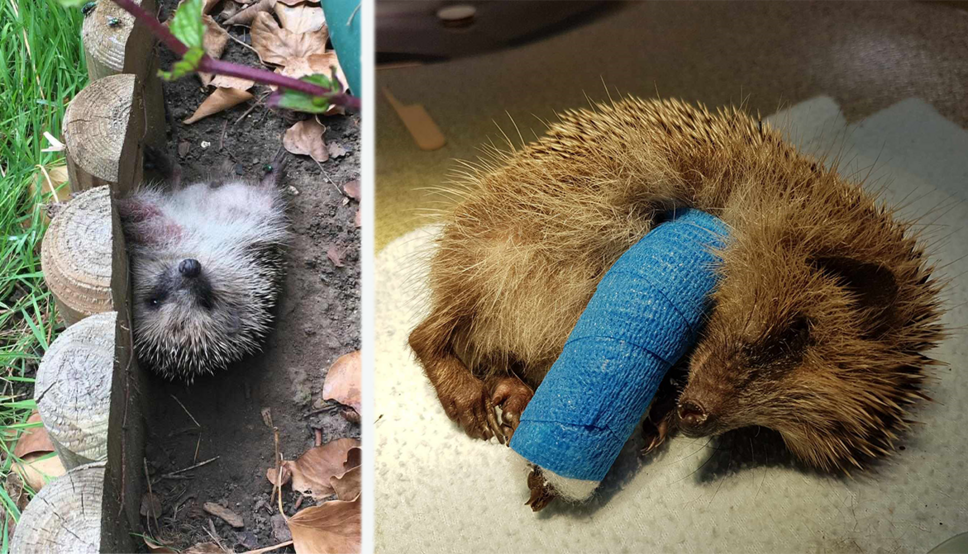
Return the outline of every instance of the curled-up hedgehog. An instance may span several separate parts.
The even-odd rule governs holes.
[[[534,390],[541,383],[606,271],[672,209],[691,206],[719,217],[730,229],[731,241],[722,253],[718,282],[705,326],[684,362],[685,386],[675,386],[672,371],[653,401],[645,421],[646,449],[652,450],[677,431],[691,437],[711,436],[751,425],[777,430],[791,452],[806,464],[824,470],[848,470],[890,453],[909,423],[912,404],[925,397],[921,387],[933,360],[925,354],[942,338],[938,284],[913,227],[856,183],[797,151],[772,127],[734,108],[713,113],[678,101],[628,99],[566,114],[538,141],[507,153],[498,152],[463,175],[462,199],[446,215],[429,267],[429,316],[412,331],[409,342],[449,417],[473,437],[507,441]],[[534,475],[528,483],[541,506],[561,491]]]
[[[133,318],[135,347],[140,360],[164,377],[192,382],[196,376],[212,373],[258,350],[271,325],[272,312],[284,270],[282,250],[288,235],[286,204],[277,183],[283,159],[278,157],[261,183],[233,179],[182,184],[176,167],[166,185],[147,185],[117,203],[129,253],[133,294]],[[172,167],[164,161],[155,163],[163,169]],[[152,158],[162,159],[156,152]]]

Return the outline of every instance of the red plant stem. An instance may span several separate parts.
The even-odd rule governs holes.
[[[180,57],[183,57],[189,48],[170,32],[170,30],[157,19],[132,0],[114,0],[112,1],[147,26],[167,47]]]
[[[197,69],[202,72],[220,74],[246,79],[268,85],[273,85],[303,93],[315,97],[324,97],[334,104],[360,110],[361,104],[359,99],[344,93],[333,93],[320,86],[262,69],[245,66],[212,58],[206,54],[202,56]],[[189,48],[172,34],[168,28],[132,0],[112,0],[117,5],[131,14],[138,20],[145,24],[163,43],[179,57],[183,57]]]

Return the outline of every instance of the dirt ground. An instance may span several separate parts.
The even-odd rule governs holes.
[[[291,156],[282,185],[290,199],[293,238],[287,253],[287,274],[276,312],[276,325],[262,352],[215,376],[198,379],[192,386],[170,383],[152,375],[149,381],[153,405],[149,413],[146,457],[154,491],[163,505],[159,534],[151,521],[151,535],[160,536],[179,549],[211,540],[211,524],[225,546],[240,551],[281,543],[289,538],[285,523],[269,503],[272,486],[266,479],[266,470],[274,465],[273,431],[264,421],[263,411],[268,411],[280,434],[280,449],[286,459],[294,459],[315,444],[317,433],[323,443],[342,437],[360,438],[359,425],[347,422],[337,411],[328,410],[320,395],[327,369],[338,356],[360,348],[360,232],[354,223],[359,204],[339,191],[345,183],[359,178],[360,115],[321,117],[326,126],[325,141],[340,143],[349,153],[319,165],[306,156]],[[207,96],[195,76],[165,84],[165,102],[169,122],[168,151],[181,163],[184,183],[226,173],[258,179],[282,144],[282,134],[299,116],[267,110],[263,103],[242,117],[260,96],[258,86],[252,101],[190,125],[181,124]],[[245,527],[237,529],[201,510],[205,501],[220,504],[241,516]],[[231,40],[222,59],[258,66],[260,62],[253,52]],[[283,497],[286,513],[292,516],[298,495],[286,486]],[[168,18],[177,2],[166,0],[162,3],[162,19]],[[333,245],[342,256],[340,268],[326,254]],[[168,478],[158,478],[214,458],[212,462]],[[238,28],[231,35],[248,43],[248,29]],[[171,65],[170,53],[161,51],[163,67]]]

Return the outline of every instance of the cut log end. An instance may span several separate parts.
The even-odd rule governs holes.
[[[76,192],[107,184],[116,192],[124,193],[139,182],[142,174],[140,141],[144,132],[145,120],[141,95],[136,74],[119,74],[102,78],[91,83],[71,101],[66,111],[63,124],[71,189]]]
[[[92,314],[106,312],[112,309],[111,279],[112,273],[113,226],[110,193],[108,187],[100,187],[78,195],[54,218],[42,242],[41,261],[46,283],[54,296],[58,309],[66,323],[70,325]]]
[[[10,544],[10,551],[19,554],[35,554],[57,552],[69,552],[79,554],[94,554],[100,552],[102,522],[101,518],[105,468],[105,463],[95,463],[76,468],[45,486],[24,510]]]
[[[35,391],[35,399],[45,427],[66,469],[93,462],[107,460],[108,427],[114,362],[117,312],[108,312],[89,317],[69,328],[56,339],[45,354],[37,372]]]

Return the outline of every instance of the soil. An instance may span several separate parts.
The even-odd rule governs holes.
[[[267,468],[274,467],[274,437],[265,411],[279,432],[280,450],[286,459],[294,459],[317,443],[344,437],[359,438],[361,430],[320,398],[326,371],[338,356],[360,348],[360,232],[354,223],[359,205],[339,191],[345,183],[359,178],[360,152],[359,115],[321,117],[326,128],[325,141],[339,143],[348,151],[347,155],[318,164],[308,157],[290,155],[282,185],[290,199],[293,239],[287,250],[288,272],[276,309],[276,325],[260,353],[216,375],[198,379],[191,385],[170,383],[152,374],[146,455],[153,490],[161,504],[160,531],[143,517],[143,532],[163,539],[179,549],[211,540],[212,526],[225,547],[241,551],[277,544],[288,539],[286,525],[270,501],[272,486],[266,479]],[[282,145],[282,132],[304,115],[266,109],[264,103],[242,116],[268,89],[256,85],[254,100],[190,125],[181,124],[208,95],[195,76],[165,84],[169,155],[181,163],[183,183],[228,173],[257,180]],[[201,509],[205,502],[218,503],[241,516],[245,526],[237,529]],[[262,66],[252,51],[230,40],[222,59],[254,66]],[[286,486],[283,497],[286,513],[293,515],[299,495]],[[162,0],[162,21],[174,11],[176,0]],[[340,268],[326,255],[332,246],[343,255]],[[229,30],[234,37],[248,43],[248,29]],[[162,476],[211,459],[215,460],[168,478]],[[162,67],[170,67],[172,55],[161,49]],[[312,505],[308,497],[299,504]]]

